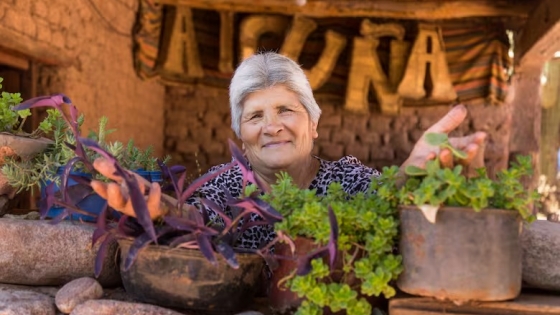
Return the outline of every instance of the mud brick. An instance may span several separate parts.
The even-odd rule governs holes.
[[[332,131],[331,137],[331,141],[334,143],[340,143],[346,145],[353,143],[355,139],[355,134],[353,131],[345,129],[337,129]]]
[[[319,156],[329,159],[337,160],[341,158],[343,156],[344,150],[344,146],[340,144],[336,144],[331,143],[327,144],[320,145],[320,149],[321,155]]]
[[[384,133],[388,132],[391,128],[391,124],[394,118],[387,116],[376,115],[369,118],[369,128],[370,132],[379,133]]]
[[[388,147],[383,147],[377,146],[379,147],[372,147],[370,151],[370,156],[372,160],[393,160],[395,157],[394,150]]]
[[[191,141],[185,140],[181,141],[179,141],[176,146],[176,150],[181,153],[187,154],[191,154],[191,155],[200,151],[200,148],[198,144]]]
[[[329,115],[327,116],[322,116],[320,120],[319,121],[319,127],[341,127],[342,123],[342,117],[339,115]]]
[[[350,155],[354,156],[361,161],[369,161],[370,148],[369,145],[362,143],[356,142],[346,146],[346,155]]]

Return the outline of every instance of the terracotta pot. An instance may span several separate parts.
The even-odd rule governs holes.
[[[273,271],[271,277],[269,290],[268,294],[271,307],[277,312],[281,313],[285,313],[299,307],[303,299],[298,297],[297,295],[287,288],[283,287],[282,280],[283,279],[291,274],[297,267],[297,259],[307,254],[317,248],[311,239],[299,237],[294,240],[296,252],[292,254],[290,246],[284,243],[275,244],[275,254],[284,257],[289,257],[289,259],[283,259],[279,260],[278,268]]]
[[[132,241],[125,239],[118,242],[121,248],[121,274],[124,287],[127,292],[140,301],[168,307],[201,311],[208,313],[225,314],[236,313],[249,304],[257,291],[259,278],[264,265],[263,259],[255,254],[236,254],[240,267],[233,270],[223,258],[219,257],[217,266],[212,266],[198,250],[180,249],[173,249],[166,246],[159,246],[151,245],[140,251],[135,261],[129,270],[124,270],[123,265]]]
[[[516,298],[520,292],[522,271],[520,238],[522,223],[519,214],[514,211],[487,209],[477,212],[470,208],[443,207],[438,210],[435,224],[430,223],[416,206],[402,206],[400,210],[401,233],[400,246],[404,269],[397,282],[398,287],[403,291],[410,294],[446,299],[458,302],[473,301],[500,301]]]
[[[293,255],[288,244],[280,243],[275,246],[275,254],[290,258],[279,260],[279,267],[273,271],[268,292],[269,302],[272,309],[277,313],[285,314],[290,313],[302,304],[303,298],[300,298],[281,283],[282,279],[290,275],[297,267],[297,259],[306,255],[318,247],[310,238],[299,237],[294,240],[296,250]],[[342,256],[338,254],[335,263],[335,271],[332,271],[329,278],[334,282],[339,282],[343,276],[341,270],[343,265]],[[373,307],[386,308],[386,299],[379,297],[366,297],[365,297]],[[357,287],[360,281],[351,274],[347,274],[345,282],[352,287]],[[326,306],[323,310],[323,314],[333,314]],[[363,257],[359,252],[357,258]],[[342,311],[335,314],[345,314]]]

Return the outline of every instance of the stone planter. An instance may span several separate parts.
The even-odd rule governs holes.
[[[433,297],[443,300],[451,300],[456,302],[477,301],[501,301],[515,298],[519,295],[521,288],[521,246],[520,237],[522,225],[520,216],[514,211],[487,209],[477,212],[470,208],[443,207],[438,210],[436,224],[429,223],[418,208],[413,206],[400,206],[401,236],[399,248],[403,258],[404,271],[399,278],[397,284],[400,289],[409,294]]]
[[[37,139],[14,135],[9,133],[1,132],[0,135],[0,166],[4,165],[6,157],[10,157],[17,156],[24,160],[27,160],[32,158],[40,152],[44,151],[48,145],[53,143],[52,140],[45,138],[37,138]],[[0,171],[0,195],[6,195],[10,199],[15,198],[16,190],[8,184],[8,182],[4,175]]]
[[[238,269],[231,268],[222,257],[218,257],[218,266],[211,265],[198,250],[184,249],[172,249],[166,246],[150,245],[140,251],[135,261],[128,270],[124,270],[121,264],[121,274],[126,292],[130,294],[136,299],[142,302],[160,305],[166,307],[201,311],[205,313],[224,314],[234,313],[249,305],[257,290],[258,284],[264,263],[262,258],[256,254],[236,254],[239,265]],[[132,241],[123,239],[118,241],[121,249],[121,261],[123,264],[128,254]]]
[[[27,220],[0,218],[0,282],[5,283],[29,285],[62,285],[74,279],[84,277],[94,277],[94,263],[98,247],[91,248],[91,242],[94,226],[76,222],[64,222],[54,225],[48,221],[38,220]],[[109,249],[105,260],[103,270],[98,280],[102,285],[108,287],[120,285],[120,276],[116,256],[117,243]]]

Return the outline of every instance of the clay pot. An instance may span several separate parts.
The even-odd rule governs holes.
[[[150,245],[140,251],[135,261],[128,270],[124,270],[124,262],[133,241],[124,239],[118,241],[121,248],[121,276],[126,291],[139,301],[174,308],[202,311],[206,313],[225,314],[234,313],[241,310],[249,304],[257,291],[260,277],[264,264],[263,259],[255,254],[236,254],[240,266],[237,270],[232,268],[219,256],[217,267],[211,264],[198,250],[182,249],[175,249],[165,246]]]
[[[273,271],[270,281],[268,293],[270,306],[275,313],[284,314],[289,314],[301,305],[303,298],[299,298],[296,294],[283,286],[282,279],[290,275],[297,267],[297,260],[313,251],[318,247],[311,238],[298,237],[294,240],[296,252],[292,254],[290,247],[284,243],[280,243],[275,246],[275,254],[289,259],[280,259],[278,268]],[[336,282],[341,281],[343,275],[341,271],[343,266],[342,255],[337,255],[335,263],[335,271],[332,271],[329,278]],[[369,303],[374,307],[386,308],[386,299],[379,297],[366,297]],[[352,274],[347,274],[345,278],[345,282],[355,288],[359,283],[359,279],[355,278]],[[327,306],[323,310],[323,314],[333,314]],[[342,311],[335,314],[346,314]],[[357,258],[362,257],[359,252]]]
[[[522,227],[521,218],[517,212],[505,210],[487,209],[477,212],[470,208],[450,207],[443,207],[438,210],[435,224],[430,223],[416,206],[401,206],[400,210],[401,236],[399,249],[403,257],[404,272],[400,275],[397,284],[402,291],[411,294],[450,300],[457,302],[476,301],[499,301],[512,299],[518,296],[521,289],[522,273],[520,236]]]

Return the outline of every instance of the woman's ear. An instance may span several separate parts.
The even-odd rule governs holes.
[[[318,123],[316,122],[312,122],[312,137],[313,139],[317,139],[318,137],[317,127]]]

